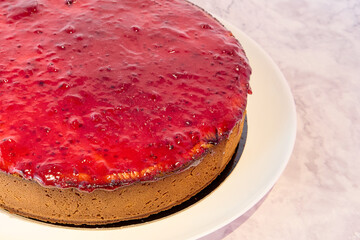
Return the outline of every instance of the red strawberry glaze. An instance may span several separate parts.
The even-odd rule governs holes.
[[[26,179],[33,179],[46,186],[71,187],[89,191],[99,188],[111,189],[137,181],[148,181],[185,168],[201,158],[209,147],[226,138],[234,126],[243,117],[249,87],[248,82],[251,71],[243,49],[229,32],[202,10],[183,0],[124,0],[120,1],[102,0],[20,0],[8,1],[0,0],[0,169],[4,172],[19,175]]]

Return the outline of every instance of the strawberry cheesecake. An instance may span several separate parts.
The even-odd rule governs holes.
[[[210,183],[219,175],[231,158],[239,141],[244,122],[251,69],[243,49],[231,33],[205,11],[184,0],[15,0],[11,1],[0,1],[0,60],[0,206],[10,212],[48,222],[81,225],[99,225],[146,217],[180,204],[196,194]]]

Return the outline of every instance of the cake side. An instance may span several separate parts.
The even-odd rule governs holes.
[[[54,223],[82,225],[99,225],[134,219],[140,219],[170,208],[185,201],[199,192],[214,180],[223,170],[231,158],[241,137],[244,122],[243,118],[235,127],[228,138],[217,145],[213,145],[203,159],[197,166],[193,166],[185,171],[151,182],[139,182],[129,186],[125,186],[111,191],[98,189],[90,193],[71,188],[65,189],[51,187],[46,188],[33,181],[26,180],[16,176],[0,173],[0,206],[11,212],[24,216]]]

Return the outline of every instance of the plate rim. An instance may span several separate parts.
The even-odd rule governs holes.
[[[50,232],[54,239],[73,238],[87,238],[88,240],[97,239],[100,237],[125,237],[130,236],[136,239],[142,235],[148,233],[161,229],[168,229],[150,237],[156,239],[195,239],[206,235],[230,223],[250,209],[266,195],[274,185],[284,170],[289,160],[295,144],[296,134],[296,109],[294,100],[289,86],[284,76],[278,67],[269,55],[253,40],[235,26],[221,18],[215,16],[239,41],[244,48],[250,60],[250,65],[252,55],[247,53],[247,49],[251,49],[264,59],[271,67],[278,79],[280,81],[287,98],[290,109],[290,116],[292,128],[288,135],[289,144],[283,153],[284,158],[271,180],[265,184],[262,188],[256,191],[240,211],[233,212],[233,214],[222,217],[220,221],[207,224],[202,223],[201,226],[193,226],[193,221],[187,221],[192,214],[199,213],[199,209],[206,209],[205,205],[214,200],[214,198],[224,191],[224,186],[234,179],[234,175],[237,175],[238,165],[224,182],[212,193],[194,205],[187,208],[173,215],[148,223],[125,227],[118,229],[75,229],[64,227],[54,226],[44,223],[37,222],[7,213],[1,210],[0,215],[0,224],[2,221],[12,224],[20,223],[25,228],[21,236],[15,236],[8,231],[0,233],[0,238],[3,233],[6,239],[12,239],[17,240],[22,239],[30,234],[42,230],[41,235],[36,237],[38,240],[47,239]],[[178,226],[182,230],[181,233],[175,233]],[[248,137],[252,134],[249,129]],[[244,153],[248,146],[245,145]],[[183,231],[190,229],[194,231]],[[12,229],[18,228],[9,226]],[[179,224],[174,227],[174,223]],[[172,234],[171,236],[165,234]]]

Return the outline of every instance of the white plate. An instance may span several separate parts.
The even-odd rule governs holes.
[[[200,201],[186,209],[163,219],[144,224],[120,228],[104,229],[85,229],[61,227],[42,223],[15,216],[0,209],[0,239],[15,240],[31,239],[44,240],[84,239],[88,240],[109,239],[154,239],[158,240],[193,239],[203,236],[229,223],[244,213],[257,203],[270,189],[279,177],[287,163],[294,145],[296,132],[296,115],[294,102],[289,88],[281,72],[268,55],[252,40],[233,26],[223,21],[228,29],[239,39],[246,52],[253,70],[251,78],[251,86],[254,93],[249,98],[247,111],[248,121],[248,134],[245,149],[237,166],[224,182],[212,193]]]

